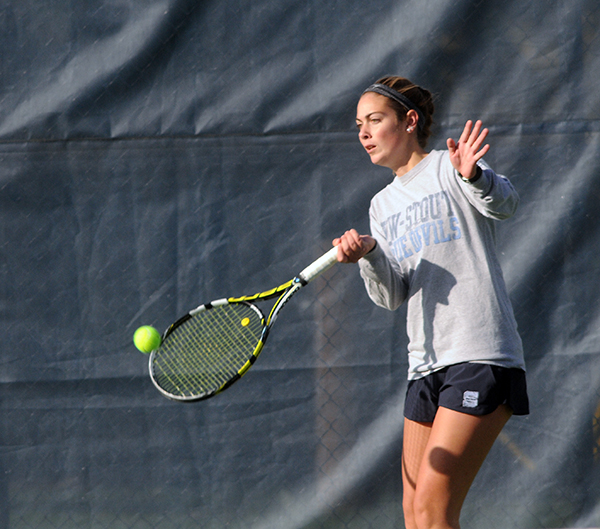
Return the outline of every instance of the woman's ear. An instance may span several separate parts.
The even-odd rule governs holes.
[[[406,115],[406,128],[407,132],[410,132],[415,131],[418,125],[418,116],[417,112],[413,110],[409,110]]]

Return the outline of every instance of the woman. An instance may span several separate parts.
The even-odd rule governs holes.
[[[340,262],[358,262],[368,294],[375,303],[392,311],[406,301],[409,344],[409,379],[405,408],[402,466],[404,515],[407,529],[458,528],[460,513],[466,494],[498,434],[512,414],[529,413],[522,346],[495,250],[494,221],[510,217],[518,206],[518,196],[508,179],[494,173],[481,159],[490,150],[485,141],[489,131],[468,120],[458,142],[448,138],[446,151],[425,151],[434,109],[431,93],[403,78],[385,77],[367,89],[359,100],[356,119],[360,141],[374,164],[392,169],[395,180],[373,198],[370,208],[371,237],[350,230],[334,241]]]

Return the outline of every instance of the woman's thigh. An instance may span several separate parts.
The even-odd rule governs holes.
[[[498,435],[512,414],[511,409],[502,404],[492,413],[480,416],[471,415],[440,407],[431,426],[426,446],[423,450],[415,486],[414,509],[434,518],[442,517],[457,524],[462,504],[475,477]]]

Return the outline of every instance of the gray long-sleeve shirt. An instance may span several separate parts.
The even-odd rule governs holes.
[[[464,362],[484,363],[525,369],[522,345],[495,249],[495,221],[510,217],[516,210],[519,200],[517,193],[508,179],[495,173],[483,162],[479,163],[484,172],[475,183],[464,182],[451,165],[447,151],[433,151],[407,174],[396,178],[372,199],[370,210],[371,233],[378,243],[373,251],[359,261],[360,270],[369,296],[377,305],[393,310],[407,301],[407,330],[409,338],[409,379],[417,379],[449,365]]]

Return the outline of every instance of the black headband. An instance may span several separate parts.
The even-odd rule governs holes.
[[[396,101],[408,110],[414,110],[418,116],[418,128],[422,129],[425,123],[424,117],[421,111],[410,99],[394,89],[382,84],[373,84],[364,91],[363,94],[367,92],[373,92],[387,97]]]

